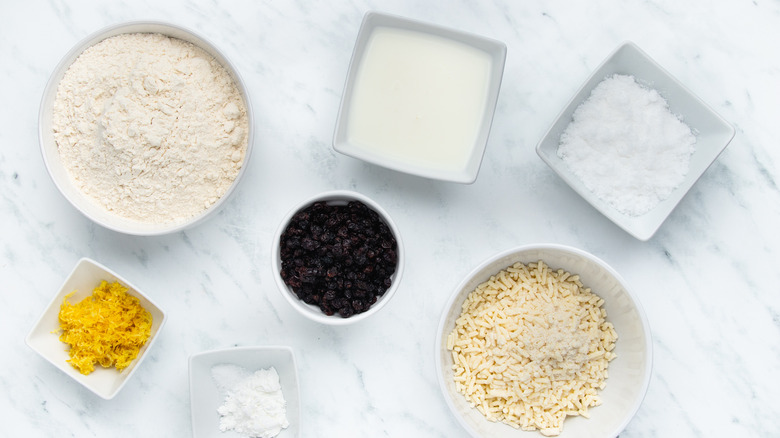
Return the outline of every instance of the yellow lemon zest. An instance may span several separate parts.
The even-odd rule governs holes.
[[[127,293],[127,288],[116,282],[110,284],[106,281],[102,281],[89,297],[74,305],[67,300],[75,291],[65,296],[59,312],[59,320],[62,333],[59,339],[70,346],[68,362],[86,376],[93,371],[95,362],[106,368],[113,366],[120,371],[127,367],[137,356],[139,352],[150,336],[152,323],[152,316],[140,303],[139,299]]]

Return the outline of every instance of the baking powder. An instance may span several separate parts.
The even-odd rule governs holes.
[[[616,75],[607,78],[594,88],[589,98],[575,110],[572,121],[561,136],[557,154],[590,191],[622,213],[632,216],[645,214],[667,198],[685,179],[696,139],[690,128],[669,110],[668,104],[656,90],[639,85],[632,76]]]
[[[224,432],[230,430],[252,437],[267,438],[275,437],[283,429],[288,427],[289,423],[286,416],[286,402],[283,395],[278,374],[275,368],[261,369],[251,373],[245,369],[235,365],[223,364],[212,367],[212,376],[221,392],[227,392],[224,402],[217,410],[220,415],[220,430]]]
[[[160,34],[134,33],[110,37],[86,49],[71,65],[59,84],[53,110],[53,130],[61,159],[73,182],[85,195],[110,212],[135,221],[163,224],[184,221],[204,211],[224,195],[239,173],[247,147],[248,137],[248,118],[242,97],[229,74],[211,55],[190,43]]]

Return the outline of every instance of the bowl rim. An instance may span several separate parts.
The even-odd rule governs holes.
[[[60,194],[78,211],[89,220],[107,229],[124,234],[142,236],[156,236],[174,233],[197,226],[220,211],[232,195],[245,174],[251,158],[255,138],[254,113],[248,87],[235,64],[214,44],[210,40],[190,29],[177,24],[159,20],[135,20],[115,23],[96,30],[80,40],[65,53],[50,74],[40,99],[38,114],[38,136],[39,148],[47,173]],[[67,70],[84,50],[106,39],[117,35],[131,33],[158,33],[194,44],[214,58],[229,74],[240,94],[245,106],[248,124],[247,143],[242,166],[231,185],[221,197],[207,209],[184,221],[164,224],[151,224],[130,220],[108,212],[103,218],[88,210],[98,209],[92,201],[71,184],[69,180],[61,181],[55,175],[57,169],[62,168],[66,178],[71,178],[66,168],[60,163],[55,139],[47,137],[52,135],[44,126],[50,118],[51,106],[56,98],[57,88]],[[63,186],[70,186],[72,190],[68,190]],[[52,142],[54,146],[46,146]]]
[[[640,241],[646,241],[653,237],[693,186],[731,142],[736,132],[734,127],[690,89],[636,44],[627,39],[613,49],[585,78],[557,114],[535,147],[537,155],[573,190],[587,203],[620,228]],[[605,78],[597,76],[612,64],[620,54],[625,52],[630,56],[641,59],[650,66],[650,74],[657,73],[711,118],[717,121],[723,137],[712,158],[703,169],[695,175],[690,168],[689,173],[666,200],[662,201],[650,211],[638,216],[630,216],[622,213],[598,198],[567,170],[565,164],[553,156],[555,151],[547,152],[547,144],[552,141],[552,136],[559,124],[563,123],[564,115],[575,110],[583,101],[589,97],[590,91]],[[649,217],[655,213],[663,213],[657,220],[647,219],[647,224],[637,222]],[[623,73],[633,75],[641,84],[643,79],[638,76],[643,70]],[[672,106],[666,93],[653,86]],[[559,140],[556,136],[555,140],[556,150]],[[701,139],[697,133],[697,143]],[[701,146],[697,144],[697,152]],[[567,126],[570,119],[563,126]]]
[[[103,399],[108,400],[112,399],[122,390],[144,361],[157,341],[168,320],[168,314],[160,305],[139,288],[115,271],[88,257],[81,257],[73,267],[35,321],[25,338],[25,344],[36,353],[63,373]],[[56,361],[40,347],[36,341],[45,322],[46,316],[62,302],[63,297],[69,293],[65,288],[76,272],[91,266],[104,273],[107,281],[112,278],[128,288],[128,293],[149,303],[154,309],[145,308],[150,312],[158,312],[163,316],[158,326],[150,335],[138,356],[131,363],[129,371],[124,376],[120,375],[126,371],[119,372],[120,383],[110,391],[101,391],[94,384],[90,384],[90,375],[82,375],[68,364]]]
[[[483,260],[466,275],[450,293],[441,313],[437,328],[434,346],[434,359],[436,376],[440,391],[451,413],[462,427],[474,438],[483,438],[465,420],[459,412],[452,399],[453,394],[447,392],[441,352],[444,345],[442,341],[448,314],[455,304],[458,297],[466,285],[491,264],[503,258],[521,254],[529,251],[546,250],[558,251],[572,255],[588,259],[598,265],[608,273],[621,285],[637,312],[644,334],[644,346],[646,353],[644,361],[645,369],[641,386],[633,403],[628,413],[609,436],[615,438],[621,432],[636,415],[647,393],[652,375],[653,357],[653,342],[649,322],[643,307],[636,294],[628,287],[623,277],[608,264],[600,258],[584,250],[566,245],[554,243],[535,243],[517,246],[503,250]]]
[[[235,345],[237,346],[215,348],[201,351],[190,354],[188,361],[191,363],[193,359],[196,359],[200,357],[215,355],[221,355],[230,352],[276,351],[284,351],[289,352],[292,357],[294,357],[294,349],[288,345]]]
[[[278,225],[272,241],[271,258],[272,273],[278,290],[288,303],[300,314],[313,321],[328,325],[337,326],[349,325],[366,319],[376,313],[390,301],[396,293],[400,286],[404,271],[405,259],[405,250],[400,231],[388,212],[375,201],[367,196],[353,190],[330,190],[310,196],[290,208]],[[281,248],[280,241],[281,235],[287,227],[292,217],[301,210],[318,201],[342,201],[356,200],[362,202],[379,214],[380,218],[386,223],[395,237],[397,246],[397,262],[391,286],[367,311],[345,318],[338,315],[326,315],[316,306],[310,305],[297,298],[281,278],[280,271],[281,261],[280,252]]]
[[[367,11],[364,15],[354,43],[343,86],[332,139],[332,147],[337,152],[382,167],[395,171],[430,179],[466,184],[473,184],[477,179],[488,143],[502,84],[506,61],[507,45],[503,42],[483,35],[425,21],[377,11]],[[457,42],[484,52],[490,57],[490,74],[488,81],[485,108],[469,159],[464,168],[455,170],[447,169],[432,169],[407,163],[368,152],[365,148],[348,141],[347,131],[348,119],[347,114],[349,109],[355,81],[369,39],[374,29],[380,27],[388,27],[431,35]]]

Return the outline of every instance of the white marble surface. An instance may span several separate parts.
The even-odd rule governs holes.
[[[434,332],[445,300],[464,274],[492,254],[520,244],[550,242],[575,246],[600,256],[624,276],[642,300],[652,328],[655,351],[653,375],[644,404],[620,437],[659,437],[780,436],[780,268],[780,193],[778,186],[780,155],[780,4],[776,1],[637,1],[597,0],[586,2],[506,1],[232,1],[0,1],[0,121],[0,218],[3,230],[0,252],[0,346],[0,435],[12,437],[59,436],[191,436],[187,360],[195,352],[237,345],[290,345],[298,358],[302,402],[302,436],[339,437],[387,436],[460,437],[466,435],[447,409],[434,377]],[[164,237],[144,238],[117,234],[90,223],[63,199],[46,173],[37,140],[37,112],[42,91],[53,68],[72,45],[103,26],[134,19],[161,19],[197,30],[226,52],[250,86],[259,133],[246,178],[221,213],[199,227]],[[331,140],[342,87],[360,20],[367,10],[391,12],[497,38],[508,45],[507,65],[492,132],[479,177],[472,186],[430,181],[370,166],[332,151]],[[737,136],[651,240],[643,243],[629,236],[580,199],[537,158],[533,147],[571,95],[605,56],[626,39],[636,43],[736,127]],[[284,212],[303,197],[329,189],[355,189],[375,199],[392,214],[404,234],[408,263],[401,290],[376,318],[352,327],[328,328],[301,319],[278,294],[269,265],[271,238]],[[105,402],[84,389],[27,348],[23,339],[79,257],[94,257],[141,287],[169,312],[171,318],[148,360],[116,398]]]

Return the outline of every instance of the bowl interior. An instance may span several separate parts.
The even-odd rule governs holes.
[[[166,315],[158,306],[134,286],[105,267],[89,259],[83,258],[78,263],[47,307],[28,335],[26,342],[35,351],[62,371],[99,396],[105,399],[112,399],[125,384],[145,358],[148,351],[156,341],[159,332],[166,322]],[[88,375],[83,375],[66,361],[70,358],[67,345],[59,340],[59,310],[65,296],[75,290],[75,294],[68,299],[72,303],[76,303],[89,296],[102,280],[113,282],[117,281],[129,289],[127,293],[138,298],[142,306],[151,313],[153,320],[150,337],[139,352],[137,358],[126,368],[120,372],[115,369],[96,366],[94,371]]]
[[[357,192],[337,190],[323,193],[309,198],[290,210],[281,222],[275,234],[271,254],[272,258],[271,262],[274,278],[280,291],[286,300],[299,312],[306,317],[318,322],[331,325],[345,325],[364,320],[375,313],[391,299],[398,289],[404,270],[404,246],[399,230],[387,212],[373,200]],[[391,287],[366,311],[346,318],[336,315],[327,315],[317,306],[308,304],[298,298],[295,294],[284,282],[281,276],[280,238],[294,215],[315,202],[321,201],[339,205],[344,205],[353,200],[361,201],[379,214],[396,238],[398,259],[395,271],[391,277],[392,281]]]
[[[222,391],[212,375],[212,368],[218,365],[229,364],[241,367],[250,372],[274,367],[278,373],[287,408],[286,414],[289,424],[288,428],[282,430],[278,437],[297,437],[300,433],[300,410],[299,387],[297,376],[297,369],[292,349],[288,347],[237,347],[226,349],[203,352],[192,355],[189,362],[189,378],[193,435],[198,438],[219,437],[243,437],[234,431],[220,432],[220,416],[216,410],[223,404],[226,395]]]
[[[59,63],[52,74],[44,90],[39,111],[39,139],[44,160],[47,169],[56,187],[73,206],[92,221],[108,229],[132,235],[160,235],[175,232],[199,223],[218,210],[229,197],[245,172],[254,140],[253,114],[247,89],[237,70],[214,45],[184,28],[165,23],[144,21],[119,24],[98,31],[81,41],[68,52]],[[85,49],[107,38],[125,33],[159,33],[189,42],[201,48],[215,58],[229,73],[240,92],[246,108],[249,124],[247,149],[245,154],[244,163],[232,185],[218,201],[205,211],[183,223],[156,224],[144,223],[127,219],[109,212],[96,204],[71,183],[71,178],[61,160],[52,129],[53,108],[58,86],[68,68]]]
[[[734,128],[648,56],[631,42],[626,42],[613,52],[596,70],[573,97],[536,147],[538,155],[569,185],[599,211],[630,234],[641,240],[648,240],[658,229],[687,192],[730,142],[734,135]],[[671,112],[681,117],[696,135],[695,151],[691,158],[689,170],[684,180],[671,195],[646,214],[638,216],[625,215],[597,197],[572,173],[557,155],[560,136],[572,120],[572,115],[579,105],[587,99],[594,88],[607,77],[614,74],[633,75],[639,83],[655,89],[667,100]]]
[[[569,417],[566,421],[560,437],[615,437],[626,425],[638,409],[645,394],[651,373],[652,355],[651,336],[646,318],[640,304],[628,290],[620,277],[604,263],[583,251],[558,245],[542,245],[516,248],[502,253],[485,262],[469,274],[457,288],[447,304],[441,318],[436,340],[436,355],[438,378],[446,401],[463,426],[475,437],[495,437],[540,436],[538,431],[521,431],[504,424],[489,422],[476,408],[471,408],[463,395],[457,392],[453,379],[451,352],[446,347],[446,338],[455,326],[455,321],[461,313],[461,306],[467,295],[479,285],[503,269],[517,262],[529,263],[542,260],[553,269],[561,268],[573,274],[579,274],[583,284],[605,300],[606,317],[614,326],[618,336],[615,348],[616,358],[610,362],[606,387],[600,394],[604,404],[589,410],[591,418]]]
[[[354,48],[348,72],[337,119],[333,142],[334,149],[343,154],[395,170],[429,178],[465,183],[471,183],[476,179],[487,142],[502,79],[507,47],[501,42],[456,30],[391,15],[369,12],[364,17]],[[484,106],[475,140],[468,154],[468,159],[465,166],[451,167],[444,165],[428,165],[393,156],[353,140],[350,135],[350,118],[356,87],[356,81],[367,53],[371,49],[370,42],[376,30],[381,28],[394,29],[445,39],[476,50],[489,58],[489,73],[484,79],[485,95]],[[395,77],[403,77],[417,69],[426,70],[418,64],[401,67]],[[457,88],[453,87],[452,94],[454,98],[459,98]]]

